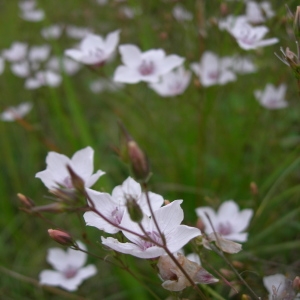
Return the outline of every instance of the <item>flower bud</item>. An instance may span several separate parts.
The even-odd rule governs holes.
[[[57,202],[46,205],[40,206],[36,206],[32,208],[31,207],[31,212],[45,212],[56,213],[60,213],[65,211],[65,205],[62,203]]]
[[[251,300],[252,298],[248,295],[244,294],[241,296],[241,300]]]
[[[259,192],[258,189],[258,188],[255,182],[251,182],[250,185],[250,189],[251,193],[253,196],[257,196]]]
[[[49,229],[48,228],[48,233],[51,238],[60,244],[66,246],[73,246],[74,244],[74,242],[70,234],[66,232],[61,230]]]
[[[35,202],[34,204],[33,200],[26,196],[22,194],[18,193],[17,196],[22,203],[23,204],[28,208],[31,208],[35,206]]]
[[[128,197],[126,204],[131,220],[138,223],[142,221],[143,217],[143,213],[140,207],[136,201],[135,199],[130,197],[129,199]]]
[[[85,185],[83,179],[75,173],[73,169],[68,165],[66,166],[70,175],[73,187],[78,191],[82,193],[85,193]]]
[[[297,39],[298,38],[300,37],[300,6],[297,6],[297,8],[294,18],[294,23],[293,25],[294,33]]]
[[[298,276],[296,276],[293,281],[293,288],[297,291],[295,292],[299,292],[300,290],[300,277]]]

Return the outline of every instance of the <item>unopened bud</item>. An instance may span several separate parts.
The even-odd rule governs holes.
[[[164,201],[164,205],[166,205],[170,204],[170,201],[165,199]]]
[[[242,262],[235,260],[231,262],[233,263],[232,264],[235,268],[239,269],[243,269],[244,268],[244,264]]]
[[[293,27],[296,38],[300,37],[300,6],[297,6],[296,12],[294,18],[294,22]]]
[[[65,211],[65,205],[62,203],[56,202],[47,205],[39,206],[32,207],[31,210],[33,212],[45,212],[56,213],[60,213]]]
[[[22,203],[23,204],[28,208],[31,208],[35,206],[35,202],[34,204],[33,200],[26,196],[22,194],[18,193],[17,196]]]
[[[82,193],[85,193],[85,184],[83,179],[75,173],[73,169],[68,165],[67,164],[67,168],[70,175],[73,187],[78,191]]]
[[[128,198],[126,204],[131,220],[138,223],[142,221],[143,217],[143,213],[140,207],[134,198]]]
[[[69,233],[66,232],[61,230],[49,229],[48,232],[49,236],[54,240],[60,244],[66,246],[70,246],[74,245],[74,241]]]
[[[75,190],[66,189],[62,188],[60,188],[53,190],[49,190],[50,193],[54,195],[60,200],[64,202],[73,201],[76,199],[77,195]]]
[[[298,276],[296,276],[293,281],[293,287],[296,291],[296,292],[300,291],[300,277]]]
[[[196,227],[202,231],[200,232],[204,232],[205,230],[205,225],[201,219],[199,217],[196,223]]]
[[[251,182],[250,185],[250,189],[251,193],[253,196],[257,196],[259,192],[258,189],[258,188],[255,182]]]
[[[132,168],[132,170],[136,178],[136,179],[144,181],[148,178],[150,174],[150,170],[148,160],[146,156],[135,141],[131,140],[132,141],[128,141],[127,145],[128,149],[128,153]]]

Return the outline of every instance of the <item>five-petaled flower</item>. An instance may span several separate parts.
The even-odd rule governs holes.
[[[184,225],[180,225],[183,219],[183,211],[180,206],[183,200],[175,200],[169,204],[154,211],[153,216],[149,218],[146,214],[140,224],[132,221],[127,213],[124,214],[122,221],[119,225],[132,231],[130,232],[123,230],[122,232],[130,242],[122,243],[111,237],[106,238],[101,237],[103,244],[118,252],[132,255],[141,258],[148,259],[158,257],[166,253],[163,247],[164,243],[153,220],[155,217],[160,231],[163,235],[166,243],[166,247],[173,253],[180,249],[192,239],[201,234],[200,230],[196,228]]]
[[[89,65],[101,65],[105,63],[109,59],[110,59],[117,46],[119,39],[120,30],[116,30],[116,31],[109,33],[105,39],[98,35],[92,34],[88,34],[81,42],[78,49],[69,49],[65,51],[65,55],[79,62]]]
[[[273,85],[268,83],[263,91],[259,90],[254,90],[254,94],[259,103],[264,107],[270,109],[279,109],[287,107],[288,105],[287,101],[284,99],[286,90],[286,85],[282,84],[277,88]]]
[[[196,212],[203,222],[205,226],[205,233],[209,234],[215,231],[220,234],[227,239],[239,242],[246,242],[249,233],[243,232],[248,226],[253,213],[253,209],[245,209],[239,212],[239,207],[232,199],[221,204],[217,213],[210,207],[200,207],[196,209]],[[207,218],[207,214],[210,220]]]
[[[111,234],[117,233],[120,230],[116,226],[120,225],[126,210],[126,204],[128,200],[134,200],[146,215],[150,217],[150,211],[146,199],[146,194],[142,190],[140,184],[138,183],[130,177],[124,181],[123,184],[114,188],[111,195],[87,189],[87,193],[93,202],[97,211],[101,212],[101,213],[114,224],[109,223],[94,212],[90,211],[84,214],[84,218],[87,225],[92,226]],[[148,192],[149,199],[153,210],[156,210],[161,207],[164,201],[163,197],[157,194],[150,192]]]
[[[99,169],[94,175],[93,172],[93,161],[94,151],[91,147],[87,147],[78,151],[73,155],[71,159],[64,155],[54,152],[49,152],[46,159],[47,166],[46,170],[37,173],[35,177],[40,178],[47,188],[51,190],[56,188],[61,187],[69,189],[73,189],[72,181],[69,173],[67,169],[67,165],[69,165],[75,173],[83,179],[86,188],[91,187],[99,178],[99,177],[105,173]]]
[[[54,286],[58,286],[69,291],[73,291],[77,290],[78,286],[86,279],[96,274],[97,270],[95,266],[91,264],[84,267],[87,259],[87,254],[83,252],[69,248],[66,252],[59,248],[50,248],[48,251],[47,260],[53,267],[56,270],[45,270],[41,272],[39,276],[40,284]],[[86,251],[86,246],[79,241],[76,241],[79,248]]]
[[[153,83],[158,82],[160,77],[175,68],[179,66],[184,62],[184,58],[180,57],[177,55],[172,55],[166,56],[164,50],[160,49],[152,49],[142,53],[138,47],[134,45],[129,44],[119,46],[119,50],[121,54],[122,58],[123,65],[117,68],[114,74],[114,81],[128,83],[133,84],[142,81]]]

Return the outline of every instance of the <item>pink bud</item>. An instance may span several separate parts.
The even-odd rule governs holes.
[[[54,240],[60,244],[64,245],[65,246],[70,246],[74,245],[74,242],[70,234],[66,232],[61,230],[49,229],[48,232],[49,236]]]

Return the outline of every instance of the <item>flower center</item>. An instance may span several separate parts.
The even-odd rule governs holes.
[[[231,225],[228,221],[223,223],[222,222],[218,224],[218,228],[217,232],[224,236],[228,235],[232,233],[232,227]]]
[[[147,235],[144,236],[147,238],[149,238],[158,244],[162,245],[162,240],[159,234],[155,231],[149,232],[151,231],[147,231]],[[157,245],[151,241],[147,240],[140,240],[140,242],[138,244],[139,247],[144,251],[149,248],[150,248]]]
[[[69,266],[65,269],[67,270],[64,270],[63,275],[66,279],[70,279],[75,277],[78,271],[76,268]]]
[[[211,71],[213,72],[209,72],[208,75],[209,78],[214,80],[218,80],[218,79],[220,75],[220,73],[216,71]]]
[[[123,212],[122,208],[120,211],[120,207],[114,207],[116,208],[112,211],[111,215],[114,223],[118,225],[119,224],[120,224],[122,220],[124,210]]]
[[[155,67],[154,63],[151,61],[147,61],[143,60],[141,65],[140,65],[138,69],[141,75],[145,76],[150,75],[154,73]]]
[[[74,188],[72,182],[71,178],[72,177],[68,176],[63,180],[62,184],[63,186],[69,189],[73,189]]]

